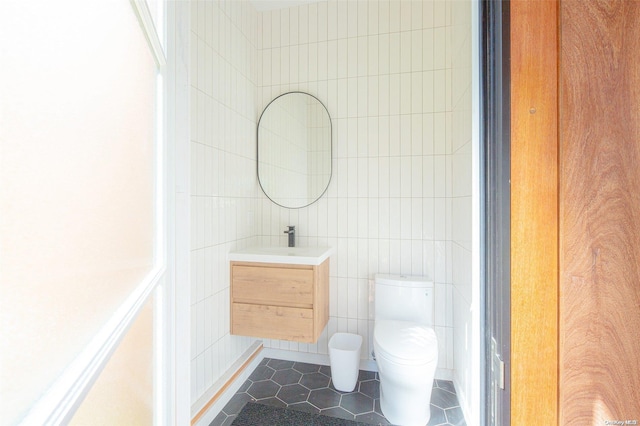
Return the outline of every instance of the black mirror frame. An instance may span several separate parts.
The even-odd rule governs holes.
[[[327,192],[333,176],[333,124],[328,110],[324,103],[317,98],[317,97],[306,92],[298,91],[291,91],[280,94],[267,104],[260,115],[256,128],[256,175],[261,189],[265,196],[275,204],[281,207],[291,209],[298,209],[307,207],[316,202]],[[330,168],[329,178],[323,191],[312,201],[302,206],[285,206],[273,200],[265,190],[260,178],[259,169],[259,164],[260,160],[259,149],[260,140],[259,135],[260,124],[265,113],[271,104],[282,97],[291,94],[302,94],[314,98],[324,109],[329,120],[330,133],[330,144],[329,148],[330,160],[329,164]]]

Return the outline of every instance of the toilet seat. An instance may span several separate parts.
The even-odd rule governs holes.
[[[404,365],[420,365],[425,364],[437,359],[438,351],[437,338],[433,329],[427,326],[413,322],[392,320],[384,320],[376,322],[374,330],[374,342],[376,355],[388,360],[393,363]]]

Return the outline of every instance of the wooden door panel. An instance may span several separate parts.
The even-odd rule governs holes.
[[[560,379],[559,387],[560,425],[604,424],[608,420],[640,420],[640,1],[563,1],[560,10],[561,25],[560,168]]]
[[[510,4],[511,35],[511,425],[557,425],[557,248],[557,166],[558,162],[557,117],[557,1],[516,0]]]

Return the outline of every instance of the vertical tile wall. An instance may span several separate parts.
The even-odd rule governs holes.
[[[315,99],[309,99],[307,108],[309,113],[311,130],[310,128],[309,154],[307,160],[310,174],[308,193],[308,203],[315,201],[327,189],[331,176],[331,133],[332,133],[330,117],[325,107]]]
[[[315,204],[301,209],[284,209],[263,198],[258,222],[260,243],[286,245],[285,225],[296,225],[300,245],[330,245],[336,250],[331,259],[330,325],[317,344],[311,345],[272,340],[265,341],[265,346],[304,352],[327,354],[327,337],[337,331],[357,332],[365,338],[363,357],[369,357],[372,348],[373,306],[372,278],[375,273],[426,275],[435,281],[435,327],[439,340],[439,374],[452,377],[454,365],[453,272],[454,249],[466,248],[461,242],[471,239],[465,216],[455,215],[454,183],[464,188],[472,170],[455,170],[464,162],[455,160],[465,131],[455,126],[470,127],[471,123],[459,120],[452,101],[460,98],[470,85],[470,74],[459,74],[452,67],[454,44],[467,35],[452,34],[459,29],[452,26],[453,1],[403,1],[331,0],[258,14],[258,107],[263,108],[272,98],[289,91],[306,91],[319,98],[327,106],[333,122],[333,176],[327,194]],[[457,267],[468,268],[459,261]]]
[[[472,86],[471,82],[472,70],[472,59],[471,2],[453,1],[451,10],[452,28],[451,46],[452,50],[452,108],[453,112],[452,157],[452,221],[455,225],[452,231],[452,240],[453,292],[454,380],[459,390],[460,399],[466,414],[471,414],[469,398],[474,394],[472,373],[473,359],[472,312],[473,300],[471,267],[472,263],[472,183],[474,178],[472,174]]]
[[[256,105],[257,93],[257,13],[247,1],[191,1],[190,75],[191,89],[191,208],[191,402],[196,402],[229,368],[254,341],[249,338],[229,335],[229,279],[227,253],[231,250],[255,243],[257,216],[260,200],[255,168],[256,164],[255,134],[257,111]]]

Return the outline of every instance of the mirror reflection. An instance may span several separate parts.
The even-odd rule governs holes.
[[[299,92],[290,92],[277,97],[266,107],[261,116],[258,125],[258,178],[264,193],[275,203],[287,208],[300,208],[308,205],[320,198],[327,188],[331,177],[331,122],[327,109],[318,99],[311,95]]]

